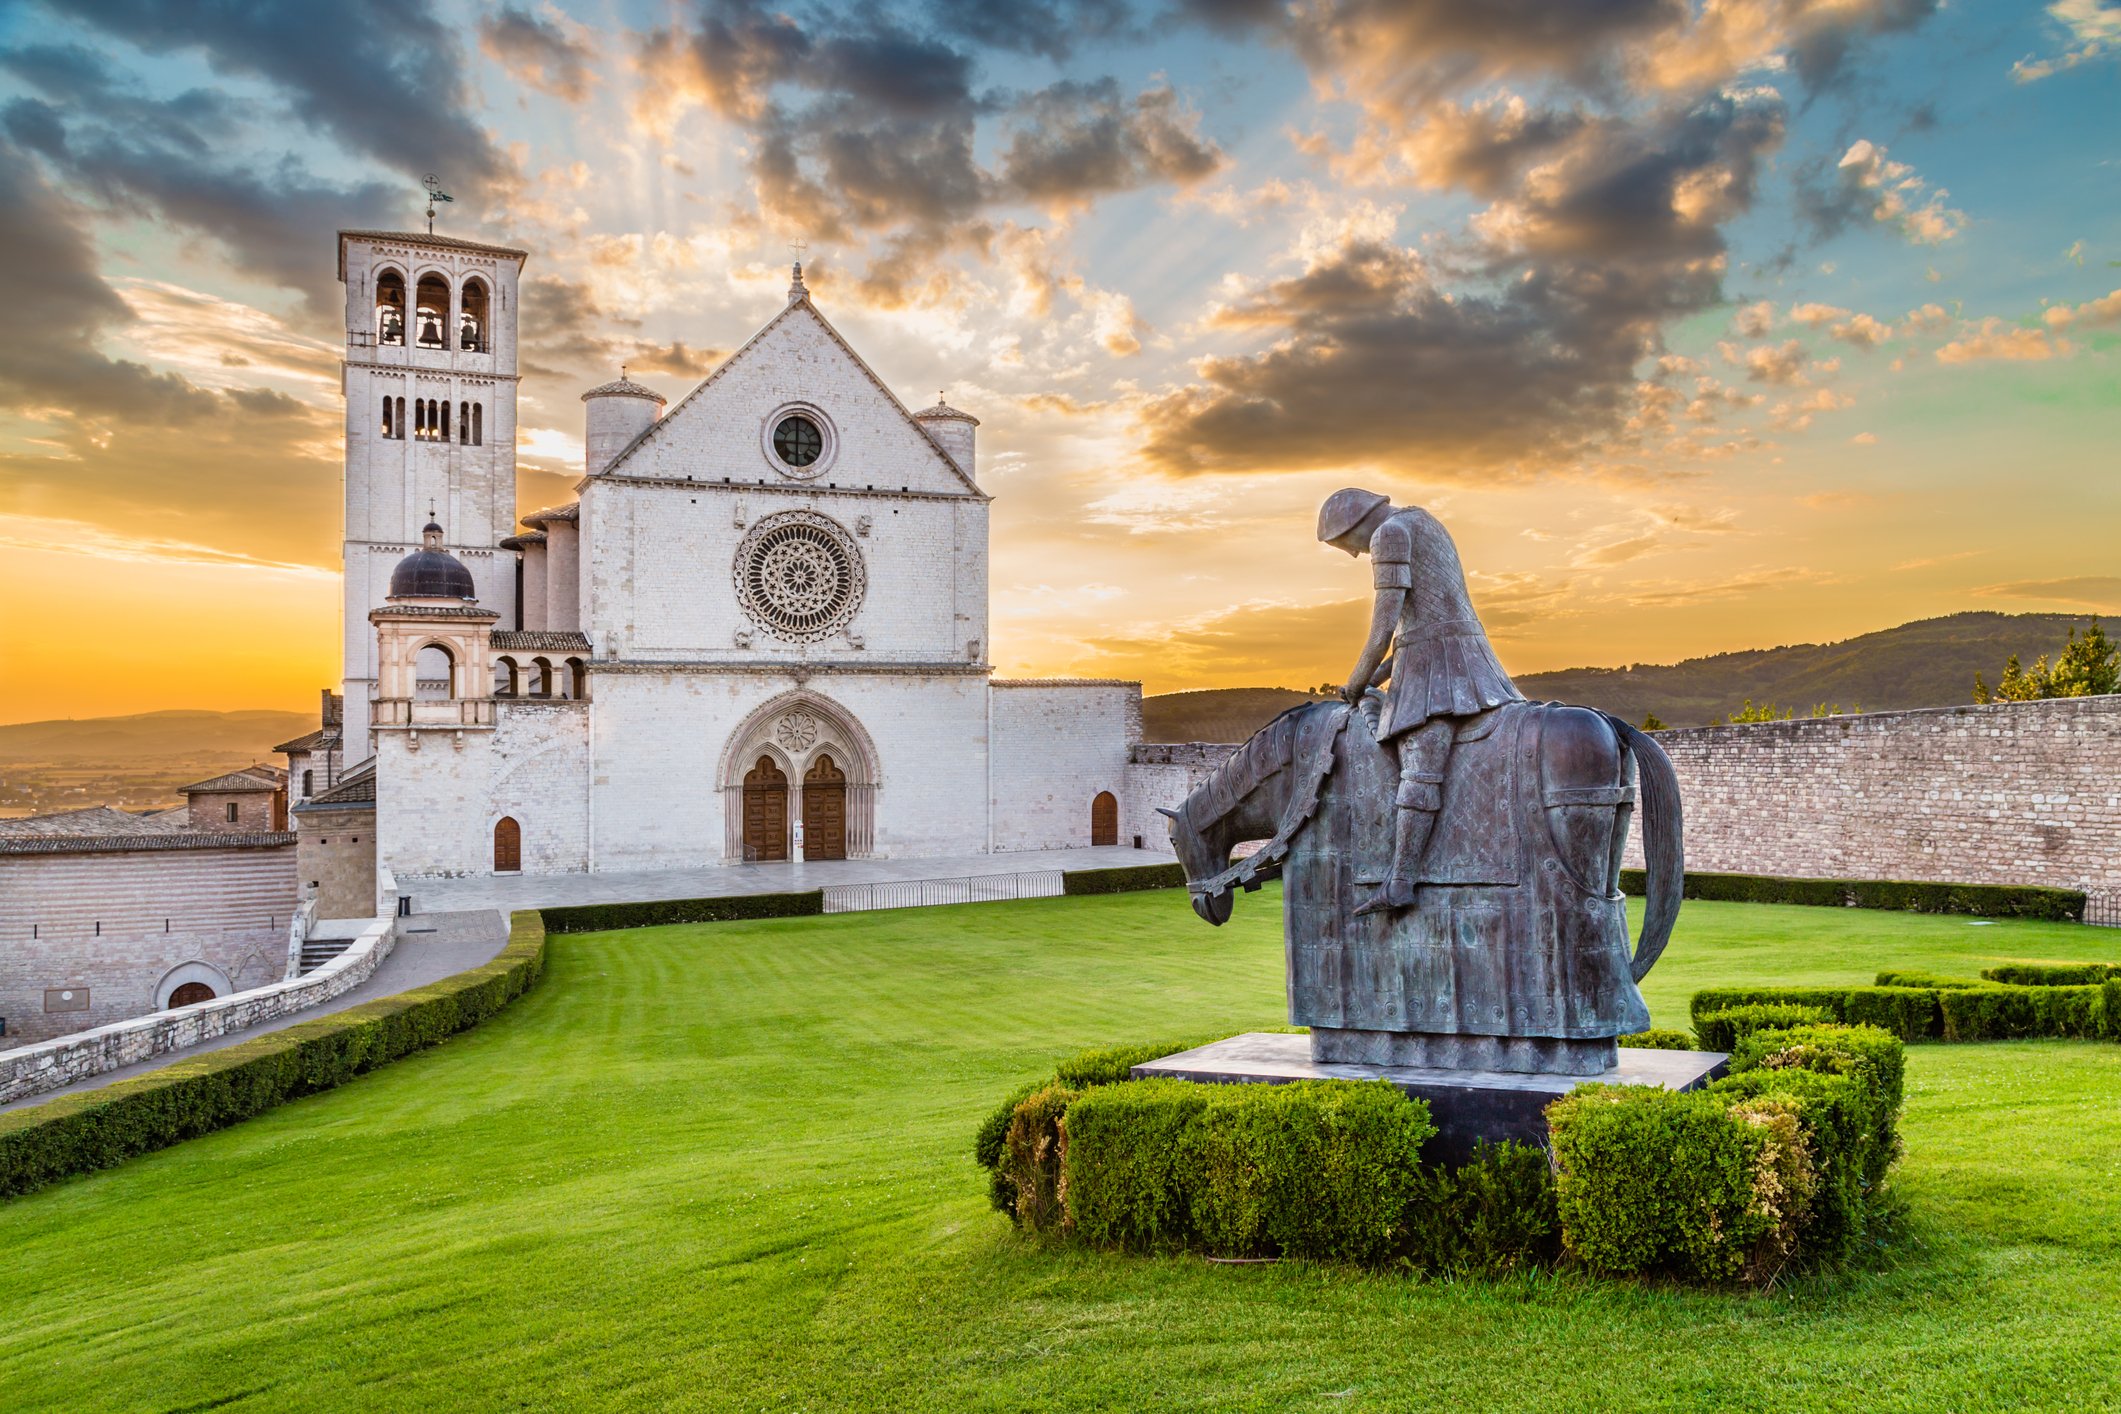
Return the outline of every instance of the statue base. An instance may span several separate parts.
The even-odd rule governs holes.
[[[1619,1048],[1615,1067],[1593,1076],[1320,1061],[1312,1056],[1312,1035],[1272,1033],[1247,1033],[1131,1068],[1133,1078],[1167,1077],[1210,1083],[1279,1083],[1318,1079],[1385,1080],[1428,1104],[1437,1132],[1424,1147],[1423,1159],[1432,1163],[1463,1163],[1478,1140],[1544,1145],[1547,1138],[1544,1108],[1581,1083],[1650,1084],[1681,1092],[1694,1089],[1725,1073],[1727,1056],[1720,1053]]]
[[[1314,1027],[1310,1031],[1310,1055],[1321,1063],[1390,1067],[1562,1075],[1595,1079],[1616,1068],[1619,1049],[1612,1038],[1580,1039],[1380,1031]]]

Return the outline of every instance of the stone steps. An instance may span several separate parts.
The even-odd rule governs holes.
[[[349,938],[312,938],[304,941],[301,951],[300,975],[307,975],[345,952],[353,940]]]

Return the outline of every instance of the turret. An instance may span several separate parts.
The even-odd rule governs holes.
[[[950,406],[939,392],[937,404],[913,414],[925,432],[952,460],[967,477],[975,477],[975,431],[980,422],[970,414]]]
[[[592,477],[601,474],[629,446],[655,423],[667,401],[658,393],[627,378],[622,367],[621,378],[593,388],[581,396],[585,406],[585,474]]]

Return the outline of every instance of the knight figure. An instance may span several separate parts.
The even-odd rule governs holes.
[[[1524,700],[1498,660],[1471,605],[1462,564],[1449,533],[1435,517],[1418,507],[1394,508],[1386,496],[1354,487],[1335,492],[1321,507],[1317,538],[1353,556],[1371,555],[1375,595],[1368,638],[1341,695],[1352,705],[1389,680],[1374,734],[1395,751],[1400,769],[1393,822],[1393,850],[1386,882],[1355,911],[1360,914],[1413,907],[1421,863],[1441,807],[1443,785],[1459,723],[1498,706]]]

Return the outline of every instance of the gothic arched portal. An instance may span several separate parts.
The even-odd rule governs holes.
[[[719,771],[726,825],[724,857],[731,860],[786,859],[793,853],[785,834],[788,822],[802,821],[804,859],[870,858],[875,847],[877,798],[881,787],[881,771],[874,743],[857,718],[845,706],[814,691],[801,689],[776,696],[753,709],[736,727],[724,744]],[[754,817],[768,806],[750,798],[753,771],[769,762],[780,775],[782,841],[779,854],[759,854],[755,830],[772,828]]]
[[[761,755],[752,769],[745,774],[742,787],[742,858],[748,862],[785,861],[788,857],[788,778],[769,755]]]

